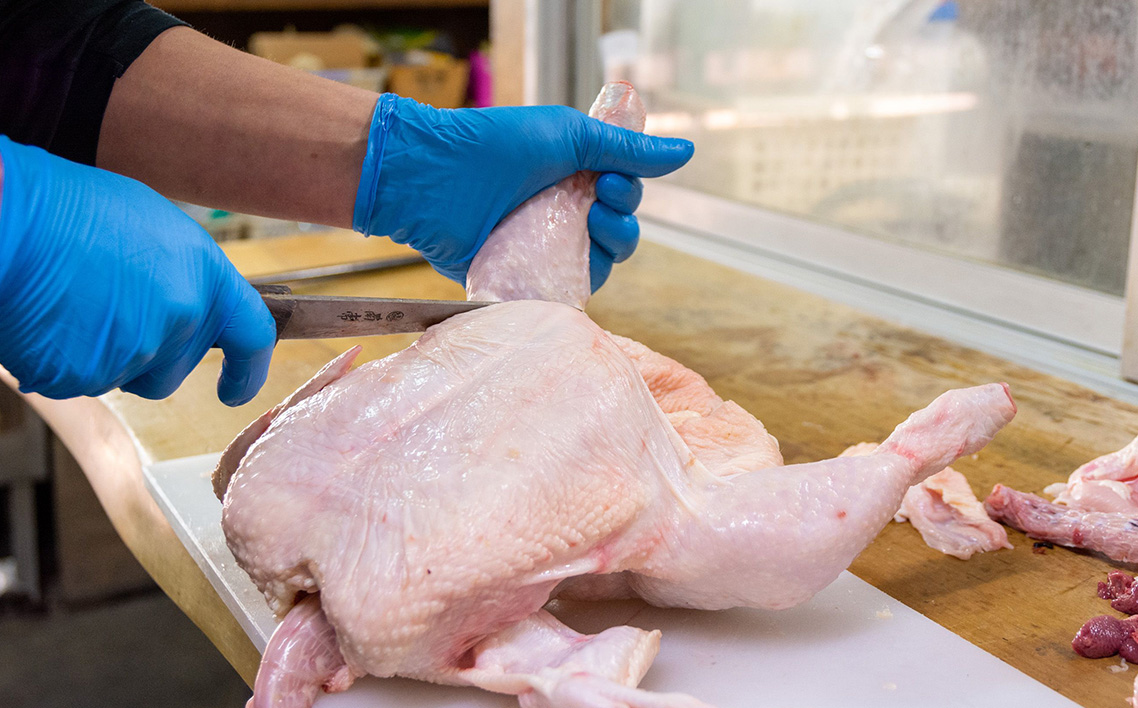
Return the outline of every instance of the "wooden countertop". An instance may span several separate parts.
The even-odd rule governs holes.
[[[982,499],[997,481],[1034,493],[1096,456],[1123,447],[1138,430],[1138,409],[1058,379],[863,314],[848,307],[646,243],[590,303],[589,314],[605,328],[633,338],[703,374],[719,394],[753,412],[779,440],[788,464],[834,456],[851,443],[881,440],[898,422],[948,388],[1007,380],[1020,408],[1016,418],[978,457],[957,463]],[[250,420],[281,399],[354,340],[281,342],[275,354],[267,386],[250,405],[230,410],[217,401],[214,388],[221,355],[213,351],[174,396],[154,403],[116,392],[98,399],[59,401],[28,397],[80,462],[117,530],[149,573],[251,683],[259,657],[144,490],[141,464],[220,450]],[[1130,693],[1135,671],[1109,672],[1116,660],[1085,660],[1073,655],[1068,642],[1085,618],[1111,611],[1095,594],[1096,584],[1112,566],[1101,558],[1057,548],[1038,555],[1021,533],[1008,533],[1016,549],[980,555],[965,562],[929,550],[909,524],[891,524],[850,568],[855,574],[965,638],[1084,705],[1116,708]],[[247,275],[405,253],[406,249],[383,240],[336,233],[226,245],[231,258]],[[422,264],[382,273],[347,276],[294,288],[299,292],[460,299],[463,291]],[[384,356],[410,344],[413,335],[364,339],[362,361]],[[936,647],[929,647],[929,661],[936,661]]]

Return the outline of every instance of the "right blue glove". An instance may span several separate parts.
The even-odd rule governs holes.
[[[219,346],[226,356],[218,383],[218,397],[229,406],[250,401],[264,382],[275,339],[274,322],[258,293],[239,274],[208,234],[175,206],[145,185],[120,175],[66,161],[37,148],[19,145],[0,135],[0,363],[20,381],[20,390],[57,398],[98,395],[116,388],[148,398],[164,398],[173,392],[212,346]]]
[[[690,160],[695,146],[688,140],[649,136],[607,124],[566,106],[540,106],[441,110],[390,94],[379,97],[372,121],[355,204],[352,228],[366,235],[386,235],[419,251],[438,272],[464,285],[469,264],[493,228],[518,205],[541,190],[581,170],[602,172],[588,219],[591,246],[590,271],[594,291],[606,279],[613,263],[626,259],[636,247],[639,228],[633,213],[642,195],[638,177],[655,177],[674,171]]]

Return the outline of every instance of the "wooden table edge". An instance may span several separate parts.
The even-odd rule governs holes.
[[[141,468],[150,461],[118,415],[100,398],[49,399],[36,394],[20,394],[48,425],[79,464],[116,531],[127,547],[158,586],[206,636],[248,685],[252,686],[260,659],[259,653],[182,543],[145,486]],[[18,385],[10,373],[0,368],[0,379],[15,391]]]

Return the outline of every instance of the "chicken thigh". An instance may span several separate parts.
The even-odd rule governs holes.
[[[341,355],[288,399],[250,425],[224,454],[214,476],[227,544],[282,621],[266,648],[251,703],[258,708],[308,708],[320,690],[343,690],[359,675],[402,676],[517,695],[523,708],[700,708],[702,702],[680,694],[655,694],[635,688],[658,652],[659,633],[618,626],[592,636],[571,631],[542,608],[550,598],[638,596],[655,605],[715,609],[742,606],[777,609],[801,603],[833,581],[893,516],[909,486],[984,446],[1016,411],[1004,384],[949,391],[912,416],[870,454],[784,467],[777,443],[752,415],[715,394],[701,376],[635,342],[606,332],[574,306],[521,299],[458,315],[430,329],[409,349],[350,370],[358,348]],[[587,238],[578,219],[574,238]]]

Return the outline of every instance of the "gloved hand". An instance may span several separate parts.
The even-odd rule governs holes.
[[[638,221],[631,215],[640,202],[641,186],[638,177],[656,177],[673,171],[689,161],[694,148],[688,140],[654,137],[606,124],[568,107],[552,106],[441,110],[386,93],[378,101],[372,123],[353,218],[353,228],[366,235],[386,235],[421,252],[437,271],[464,285],[470,262],[498,222],[529,197],[580,170],[603,172],[596,186],[597,199],[588,216],[593,290],[602,284],[614,262],[622,261],[634,251],[638,237]]]
[[[76,164],[0,136],[0,363],[20,381],[20,390],[57,398],[102,394],[116,387],[149,399],[171,395],[211,346],[221,346],[226,357],[218,384],[218,397],[229,406],[248,402],[263,384],[275,339],[274,321],[256,291],[244,280],[209,236],[185,214],[145,185],[120,175]]]

